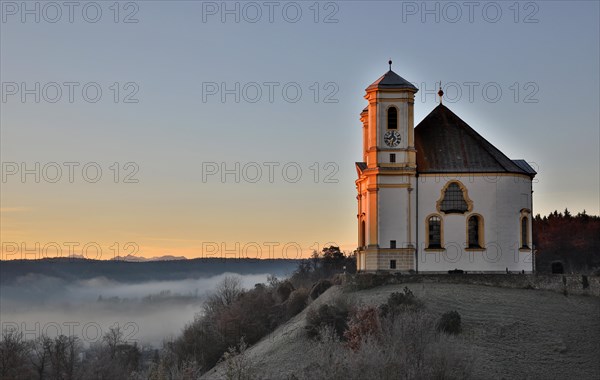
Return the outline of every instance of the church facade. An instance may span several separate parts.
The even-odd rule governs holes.
[[[357,267],[359,271],[370,272],[379,271],[433,273],[444,273],[456,269],[468,272],[503,273],[507,271],[531,273],[534,269],[532,238],[532,182],[536,172],[525,160],[511,160],[441,103],[414,128],[414,98],[418,89],[391,69],[366,89],[367,106],[359,116],[362,122],[363,152],[362,161],[357,163],[358,236]]]

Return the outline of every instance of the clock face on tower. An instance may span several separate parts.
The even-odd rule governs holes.
[[[400,134],[396,131],[387,131],[384,136],[384,140],[385,144],[391,147],[395,147],[400,144],[401,138]]]

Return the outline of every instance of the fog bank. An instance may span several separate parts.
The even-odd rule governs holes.
[[[109,328],[118,326],[123,329],[126,340],[143,345],[148,344],[159,346],[164,339],[177,336],[185,324],[192,321],[196,313],[200,312],[205,298],[224,277],[234,275],[239,277],[244,288],[252,288],[257,283],[265,283],[268,274],[239,275],[232,273],[225,273],[215,276],[177,280],[124,283],[102,277],[70,282],[63,279],[36,274],[30,274],[20,277],[10,285],[3,285],[0,289],[0,321],[3,328],[17,328],[24,333],[27,339],[35,338],[43,333],[52,336],[59,334],[79,336],[86,345],[99,340]]]

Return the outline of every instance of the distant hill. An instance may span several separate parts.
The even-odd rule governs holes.
[[[279,259],[260,260],[256,259],[203,258],[195,259],[181,259],[171,256],[136,262],[124,260],[93,260],[77,258],[50,258],[35,260],[22,260],[0,261],[0,285],[13,284],[20,277],[28,275],[37,275],[60,278],[69,281],[83,280],[101,277],[121,282],[132,282],[179,280],[187,278],[195,278],[208,277],[228,272],[242,274],[273,274],[279,277],[291,274],[296,268],[299,260]]]
[[[146,258],[138,256],[130,255],[125,256],[117,256],[110,260],[117,261],[142,262],[157,261],[164,261],[183,260],[187,260],[187,258],[183,256],[178,256],[166,255],[158,257]]]

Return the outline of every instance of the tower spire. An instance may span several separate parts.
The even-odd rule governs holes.
[[[442,105],[443,97],[444,93],[442,89],[442,83],[440,80],[439,90],[437,94],[438,94],[439,98],[440,105],[441,103]]]

